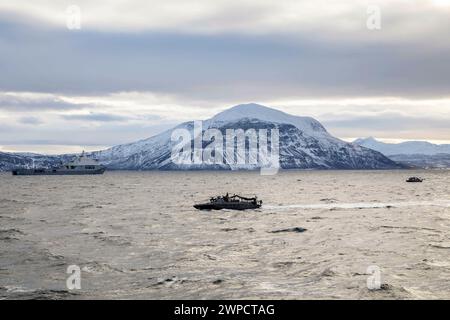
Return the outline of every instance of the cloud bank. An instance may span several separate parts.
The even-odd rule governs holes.
[[[84,144],[110,145],[144,138],[181,121],[206,118],[232,105],[248,102],[259,102],[294,114],[314,116],[323,122],[331,132],[341,137],[375,136],[384,138],[450,140],[450,124],[448,115],[450,94],[450,44],[447,40],[450,27],[450,4],[446,1],[375,1],[381,13],[381,30],[370,30],[366,27],[368,1],[281,1],[251,0],[235,1],[213,0],[192,2],[179,0],[125,1],[18,1],[0,2],[0,133],[0,146],[16,145],[34,142],[63,145]],[[81,11],[81,30],[68,30],[68,5],[77,5]]]

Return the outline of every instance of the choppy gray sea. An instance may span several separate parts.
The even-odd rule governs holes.
[[[273,176],[262,176],[257,172],[108,172],[101,176],[50,176],[14,177],[9,174],[0,174],[0,298],[37,299],[128,299],[132,298],[155,299],[325,299],[415,299],[450,298],[450,171],[285,171]],[[194,209],[192,204],[225,192],[257,195],[264,201],[263,208],[244,212],[225,211],[201,212]],[[69,290],[66,285],[69,265],[79,266],[81,273],[81,290]],[[382,286],[380,290],[368,290],[367,281],[374,267],[380,270]],[[422,184],[406,183],[405,179],[413,174],[427,178]]]

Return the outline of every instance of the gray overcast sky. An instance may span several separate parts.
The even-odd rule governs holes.
[[[405,1],[401,0],[380,1],[224,0],[189,1],[174,0],[126,1],[50,1],[0,0],[0,150],[56,152],[76,151],[82,148],[90,150],[149,137],[182,121],[207,118],[232,105],[255,101],[293,114],[313,116],[323,123],[332,134],[346,139],[367,136],[396,140],[417,139],[441,142],[450,141],[450,1],[444,0]],[[381,30],[369,30],[366,25],[369,4],[381,10]],[[75,4],[81,11],[81,29],[69,30],[66,25],[73,12],[67,8]]]

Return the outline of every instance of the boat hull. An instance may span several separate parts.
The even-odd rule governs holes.
[[[101,169],[87,170],[64,170],[56,169],[52,170],[48,169],[20,169],[14,170],[12,171],[12,175],[17,176],[24,176],[47,175],[97,175],[102,174],[105,172],[105,168],[99,168]]]
[[[197,204],[193,207],[199,210],[220,210],[224,209],[233,210],[241,210],[256,209],[261,207],[261,204],[243,203],[222,203],[218,204],[212,203],[206,203],[202,204]]]

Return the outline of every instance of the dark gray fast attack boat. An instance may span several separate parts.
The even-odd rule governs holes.
[[[262,200],[258,200],[256,196],[252,198],[248,198],[237,195],[229,196],[228,193],[224,196],[212,197],[209,202],[205,203],[197,204],[194,205],[194,208],[201,210],[220,210],[222,209],[239,210],[256,209],[262,207]]]
[[[417,177],[411,177],[407,179],[406,182],[413,183],[419,183],[423,182],[424,179]]]

